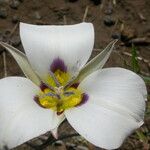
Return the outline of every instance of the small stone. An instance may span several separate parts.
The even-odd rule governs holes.
[[[138,14],[141,20],[142,21],[146,22],[147,20],[143,14],[141,13]]]
[[[77,145],[76,150],[89,150],[87,147],[83,146],[78,146]]]
[[[55,142],[53,145],[54,148],[58,150],[66,150],[66,146],[65,146],[64,142],[59,140],[60,141]]]
[[[94,5],[98,5],[102,3],[102,0],[90,0],[93,1]]]
[[[104,13],[107,15],[111,15],[113,12],[113,7],[111,2],[110,1]]]
[[[37,10],[34,14],[35,18],[39,20],[42,18],[39,12]]]
[[[56,142],[55,141],[54,146],[59,146],[57,147],[64,145],[63,141],[60,141],[60,140]]]
[[[36,25],[47,25],[47,23],[41,20],[37,20],[36,23]]]
[[[75,2],[79,0],[77,0],[69,0],[69,2]]]
[[[8,40],[8,38],[3,35],[2,40],[3,42],[7,42]]]
[[[5,8],[1,8],[0,11],[0,18],[4,19],[7,18],[8,14],[7,15],[7,10]]]
[[[114,39],[121,39],[121,34],[119,33],[113,33],[111,37]]]
[[[3,36],[4,38],[8,38],[10,35],[11,32],[8,28],[6,31],[5,29]]]
[[[107,15],[111,15],[113,12],[113,10],[111,9],[107,9],[107,11],[106,9],[104,13]]]
[[[123,28],[125,29],[121,32],[121,40],[124,42],[126,42],[136,37],[137,37],[137,33],[136,33],[135,29],[128,27],[127,28]]]
[[[16,23],[15,24],[19,22],[20,18],[19,20],[19,16],[15,15],[12,17],[12,23]]]
[[[76,150],[76,145],[72,143],[67,142],[66,145],[67,150]]]
[[[111,17],[110,16],[106,16],[104,19],[104,24],[109,27],[113,26],[114,25],[116,21]]]
[[[20,45],[21,43],[20,37],[18,36],[13,36],[11,40],[10,41],[12,45],[12,46],[16,47]]]
[[[13,9],[18,9],[18,8],[20,4],[21,3],[17,0],[12,0],[10,3],[10,7]]]

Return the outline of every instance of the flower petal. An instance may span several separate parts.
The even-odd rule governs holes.
[[[27,78],[28,78],[33,82],[38,85],[40,85],[41,82],[39,78],[34,71],[29,63],[27,58],[26,55],[17,49],[6,43],[2,42],[0,42],[1,45],[6,48],[7,51],[12,54],[12,55],[17,62],[20,67]]]
[[[98,103],[102,103],[102,100],[111,104],[116,104],[115,107],[119,106],[127,110],[129,110],[138,115],[141,119],[142,120],[144,116],[145,106],[145,101],[147,98],[147,92],[145,84],[141,77],[134,73],[134,72],[121,68],[106,68],[108,69],[103,69],[96,72],[86,78],[80,85],[81,88],[90,95],[97,96],[98,100],[91,101],[89,102]]]
[[[126,137],[143,124],[143,120],[145,108],[145,103],[147,91],[145,85],[143,81],[139,76],[132,72],[128,70],[119,68],[107,68],[109,69],[104,69],[97,71],[93,73],[83,80],[80,86],[84,92],[89,95],[89,99],[86,104],[82,105],[82,106],[71,109],[65,112],[66,117],[70,123],[74,128],[76,130],[84,137],[90,142],[100,147],[107,149],[114,149],[119,147],[123,142]]]
[[[94,32],[93,25],[90,23],[82,23],[74,25],[58,26],[44,26],[32,25],[21,23],[20,26],[20,34],[23,46],[31,64],[37,72],[41,77],[46,76],[49,72],[51,64],[57,59],[62,60],[67,67],[68,71],[72,73],[73,74],[78,72],[88,60],[91,54],[92,48],[93,50],[94,40]]]
[[[39,88],[29,80],[25,78],[19,77],[9,77],[0,80],[0,150],[1,148],[2,150],[5,145],[9,148],[12,148],[17,146],[29,140],[57,127],[60,121],[56,114],[53,111],[39,107],[34,100],[34,96],[39,92]]]
[[[135,129],[139,127],[137,123],[132,120],[128,119],[125,117],[117,113],[99,106],[88,103],[87,104],[80,107],[81,108],[76,108],[69,111],[69,110],[65,112],[67,119],[74,129],[86,139],[93,144],[99,147],[107,149],[115,149],[119,147],[127,136]]]

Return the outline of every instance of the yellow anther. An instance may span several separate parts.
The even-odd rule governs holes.
[[[46,81],[47,84],[53,86],[55,90],[53,91],[47,88],[42,92],[39,93],[39,101],[41,105],[47,108],[51,109],[60,113],[67,109],[72,108],[79,104],[81,102],[82,98],[82,94],[81,90],[71,87],[67,88],[64,92],[64,88],[63,85],[65,85],[68,81],[70,79],[70,75],[67,73],[62,72],[59,70],[57,70],[54,74],[57,79],[62,86],[58,87],[57,87],[55,83],[51,77],[48,77]],[[52,96],[52,94],[56,95],[57,96]],[[67,93],[72,93],[70,94],[65,94]]]

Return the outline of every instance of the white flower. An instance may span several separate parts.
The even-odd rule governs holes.
[[[10,148],[15,147],[50,130],[56,130],[59,125],[64,119],[66,117],[68,121],[77,132],[90,142],[97,146],[108,149],[114,149],[119,147],[127,136],[142,125],[144,116],[146,95],[147,95],[146,87],[142,79],[134,73],[128,70],[120,68],[111,68],[101,69],[107,60],[114,46],[115,41],[111,42],[102,52],[88,63],[87,63],[92,51],[94,43],[94,31],[92,23],[83,23],[74,25],[58,26],[39,26],[20,23],[20,34],[22,42],[26,55],[25,55],[16,49],[5,43],[0,42],[14,57],[25,74],[29,79],[22,77],[8,77],[0,80],[0,150],[6,145]],[[79,83],[79,87],[75,87],[75,83]]]

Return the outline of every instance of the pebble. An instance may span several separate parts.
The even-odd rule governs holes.
[[[101,4],[102,2],[102,0],[90,0],[93,1],[94,4],[97,5]]]
[[[76,145],[72,143],[67,142],[66,145],[67,150],[75,150],[76,149]]]
[[[63,141],[60,141],[60,140],[56,142],[55,141],[54,146],[59,146],[57,147],[64,145]]]
[[[69,0],[69,2],[75,2],[79,0],[77,0]]]
[[[46,25],[47,23],[41,20],[37,20],[35,23],[37,24],[35,25]]]
[[[7,42],[8,40],[8,38],[3,35],[2,40],[3,42]]]
[[[21,43],[20,37],[18,36],[13,36],[10,40],[10,41],[12,45],[12,46],[16,47],[20,45]]]
[[[18,15],[14,15],[12,18],[12,23],[16,23],[15,24],[19,22],[19,20],[20,20]]]
[[[4,31],[4,35],[3,36],[4,38],[8,38],[10,35],[11,31],[8,29]]]
[[[0,18],[4,19],[7,18],[8,15],[7,12],[6,8],[1,8],[0,11]]]
[[[111,17],[110,16],[106,16],[104,19],[104,24],[109,27],[113,26],[114,25],[116,21]]]
[[[107,15],[111,15],[113,12],[113,10],[111,9],[107,9],[107,11],[106,9],[104,13]]]
[[[66,150],[66,146],[65,146],[64,142],[59,140],[60,141],[55,142],[53,145],[54,149],[61,150]]]
[[[113,33],[111,37],[114,39],[121,39],[121,34],[119,33]]]
[[[34,15],[36,19],[40,20],[42,18],[39,12],[37,11],[35,11]]]
[[[142,21],[146,22],[147,20],[143,14],[142,13],[138,13],[139,16],[141,20]]]
[[[78,146],[77,145],[76,150],[88,150],[90,149],[84,146]]]
[[[18,8],[20,4],[21,3],[17,0],[12,0],[10,3],[10,7],[13,9],[18,9]]]
[[[136,33],[135,29],[129,28],[125,28],[121,33],[121,40],[124,42],[126,42],[136,37],[137,37],[137,33]]]
[[[104,13],[107,15],[111,15],[113,12],[113,7],[111,2],[110,1]]]

